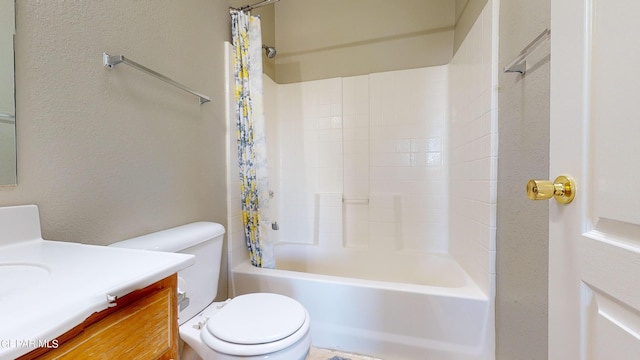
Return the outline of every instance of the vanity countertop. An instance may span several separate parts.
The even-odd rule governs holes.
[[[110,304],[108,296],[120,297],[161,280],[193,264],[196,260],[190,255],[158,252],[45,240],[40,238],[0,245],[0,359],[12,359],[29,352],[80,324],[90,315],[108,308]]]

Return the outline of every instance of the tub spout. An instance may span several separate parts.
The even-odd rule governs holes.
[[[279,226],[277,222],[276,220],[276,222],[272,222],[271,226],[272,228],[272,230],[279,230]]]

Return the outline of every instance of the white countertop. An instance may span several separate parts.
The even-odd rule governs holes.
[[[123,296],[135,290],[143,288],[193,264],[196,260],[190,255],[158,252],[35,239],[0,246],[0,359],[11,359],[34,350],[40,342],[49,341],[78,325],[93,313],[109,308],[108,295]],[[11,269],[23,269],[27,271],[16,271],[14,276]]]

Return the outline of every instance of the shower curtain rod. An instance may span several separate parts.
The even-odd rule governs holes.
[[[239,8],[230,8],[230,11],[249,11],[253,9],[261,7],[272,4],[281,0],[266,0],[251,5],[247,5]]]

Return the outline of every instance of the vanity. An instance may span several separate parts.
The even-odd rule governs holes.
[[[41,236],[38,208],[33,205],[0,208],[0,359],[64,359],[80,358],[103,359],[177,359],[177,272],[192,265],[195,260],[191,255],[138,250],[45,240]]]

